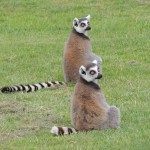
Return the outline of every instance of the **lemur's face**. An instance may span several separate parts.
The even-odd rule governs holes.
[[[91,29],[90,24],[90,15],[87,16],[87,17],[79,19],[77,18],[74,19],[73,24],[74,29],[79,33],[81,33],[85,34],[85,32]]]
[[[88,82],[93,82],[97,79],[101,79],[102,78],[102,74],[100,74],[98,64],[97,66],[97,61],[95,60],[90,64],[89,64],[86,66],[81,66],[79,70],[80,76]]]

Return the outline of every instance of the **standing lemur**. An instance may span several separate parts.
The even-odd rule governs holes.
[[[102,78],[102,74],[99,71],[99,67],[96,60],[91,63],[89,63],[86,65],[82,65],[79,70],[79,74],[80,76],[76,84],[72,100],[71,117],[72,123],[74,127],[75,128],[61,127],[54,126],[51,130],[51,133],[55,135],[61,135],[73,133],[77,133],[79,131],[83,131],[96,130],[112,128],[119,128],[120,126],[120,111],[117,107],[113,106],[110,106],[106,103],[105,98],[101,89],[97,83],[96,80]]]
[[[86,17],[78,19],[76,17],[73,21],[73,26],[71,34],[66,44],[64,49],[63,62],[63,70],[65,82],[61,82],[55,81],[54,82],[50,81],[41,83],[24,85],[6,86],[1,88],[1,92],[4,93],[19,91],[24,91],[29,92],[36,91],[42,88],[53,87],[65,84],[72,81],[75,82],[77,81],[79,75],[78,74],[79,67],[83,64],[83,65],[94,60],[96,60],[98,61],[98,65],[100,69],[101,73],[102,71],[102,62],[101,58],[94,54],[92,51],[91,43],[89,38],[87,34],[87,32],[91,29],[90,24],[90,15],[89,15]]]

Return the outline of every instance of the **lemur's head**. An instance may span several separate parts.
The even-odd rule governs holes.
[[[82,65],[79,70],[79,73],[82,78],[88,82],[95,82],[97,78],[98,79],[101,79],[102,78],[102,74],[99,72],[99,68],[96,60],[92,61],[94,62],[88,64],[85,66]]]
[[[86,34],[88,30],[89,30],[91,29],[90,24],[90,15],[88,15],[88,16],[83,18],[77,19],[79,18],[74,18],[73,22],[73,26],[75,30],[79,33],[81,33]]]

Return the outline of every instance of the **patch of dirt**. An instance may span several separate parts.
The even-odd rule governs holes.
[[[150,0],[136,0],[141,4],[145,4],[150,5]]]
[[[37,132],[48,129],[50,130],[50,125],[52,121],[61,121],[62,119],[58,117],[50,117],[46,118],[37,118],[32,120],[26,125],[24,124],[25,127],[23,128],[21,128],[15,131],[10,131],[12,132],[5,133],[1,135],[0,136],[0,142],[2,142],[6,140],[12,139],[13,138],[17,138],[26,136],[37,133]]]
[[[16,56],[2,56],[4,57],[0,57],[0,60],[9,61],[16,59]]]
[[[51,122],[60,122],[63,120],[61,118],[54,115],[52,116],[51,116],[47,118],[37,118],[32,120],[31,122],[35,124],[35,123],[39,125],[41,125],[46,124],[46,123],[50,125]]]
[[[0,115],[3,114],[13,113],[24,112],[25,110],[25,106],[23,106],[19,103],[15,102],[12,102],[8,101],[10,102],[3,101],[1,102],[0,103]]]
[[[17,123],[19,127],[14,131],[7,131],[4,133],[0,134],[0,142],[14,138],[22,137],[27,136],[33,134],[42,130],[49,129],[50,131],[51,122],[56,122],[54,123],[60,122],[63,120],[50,111],[49,112],[38,110],[40,111],[33,109],[35,108],[30,108],[26,106],[25,105],[24,103],[16,102],[4,101],[0,101],[0,119],[3,118],[5,118],[7,114],[12,114],[12,117],[14,117],[14,119],[19,117],[20,119],[18,123]],[[33,118],[32,116],[33,114]]]
[[[129,64],[132,65],[137,65],[138,64],[137,61],[133,60],[129,61]]]
[[[23,128],[16,131],[11,132],[3,134],[0,136],[0,142],[2,142],[6,140],[10,140],[9,139],[22,137],[33,134],[34,133],[36,133],[41,130],[48,129],[46,127],[42,127],[41,125],[41,127],[35,126],[33,127],[27,128]]]

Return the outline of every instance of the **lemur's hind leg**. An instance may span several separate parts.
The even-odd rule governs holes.
[[[109,109],[108,114],[108,118],[109,128],[119,128],[120,126],[120,111],[117,107],[113,106],[112,105]]]

